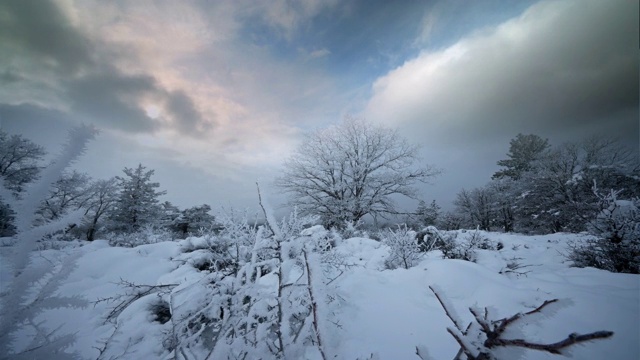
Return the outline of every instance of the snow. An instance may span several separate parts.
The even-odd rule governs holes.
[[[329,354],[337,359],[375,358],[399,360],[416,358],[416,346],[427,350],[433,359],[452,359],[458,350],[458,345],[446,329],[455,327],[428,286],[433,286],[466,326],[472,319],[468,307],[490,308],[496,319],[531,310],[550,299],[561,299],[551,311],[524,321],[513,335],[520,333],[527,340],[538,342],[555,342],[574,332],[584,333],[602,330],[615,331],[611,339],[595,341],[570,348],[571,357],[578,359],[640,359],[640,276],[612,273],[591,268],[571,268],[564,256],[569,243],[584,240],[587,234],[559,234],[531,236],[482,232],[483,236],[505,245],[500,251],[478,250],[477,263],[442,259],[438,251],[428,253],[418,266],[408,269],[387,270],[383,264],[390,250],[380,242],[365,238],[353,238],[342,241],[335,250],[349,265],[348,270],[330,285],[344,300],[320,305],[322,315],[335,312],[340,326],[324,321],[325,345]],[[118,283],[122,280],[138,284],[179,284],[174,291],[174,300],[190,308],[196,303],[204,303],[210,295],[201,281],[208,272],[200,271],[193,266],[203,255],[201,251],[188,251],[206,248],[206,240],[199,238],[192,238],[179,242],[165,242],[129,248],[110,247],[106,241],[95,241],[78,248],[40,251],[35,257],[43,261],[61,258],[66,255],[77,257],[76,266],[58,290],[58,294],[83,296],[92,304],[84,308],[63,308],[46,310],[39,316],[50,330],[62,324],[61,333],[77,333],[76,341],[68,351],[77,351],[82,359],[97,359],[99,346],[113,334],[113,342],[106,358],[150,359],[168,357],[163,345],[171,323],[159,324],[149,309],[163,297],[157,293],[139,299],[121,313],[117,321],[118,329],[114,335],[114,323],[105,322],[105,316],[114,305],[107,302],[92,303],[125,291]],[[0,249],[3,290],[10,273],[6,258],[10,253],[6,247]],[[558,356],[534,351],[519,351],[523,359],[554,359]],[[265,276],[260,282],[266,286],[276,280]],[[319,271],[314,271],[314,286],[320,282]],[[513,272],[505,272],[512,263],[520,264]],[[307,356],[315,359],[319,354],[309,349]],[[304,234],[308,236],[320,231],[317,227]],[[504,358],[515,358],[513,350]],[[312,263],[315,270],[318,260],[314,257]]]

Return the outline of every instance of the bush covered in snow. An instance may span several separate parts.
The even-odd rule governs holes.
[[[575,266],[582,267],[593,267],[615,272],[631,273],[636,274],[640,273],[640,198],[629,200],[618,200],[619,192],[613,191],[603,194],[594,189],[600,200],[602,209],[595,219],[589,223],[589,232],[596,238],[586,240],[582,243],[574,245],[568,258],[574,261]]]
[[[147,225],[136,231],[130,232],[116,232],[108,234],[105,236],[111,246],[130,247],[136,247],[142,245],[156,243],[166,241],[171,241],[173,238],[172,233],[165,229],[157,227],[151,225]]]
[[[416,232],[411,230],[405,225],[402,226],[398,226],[397,229],[388,229],[382,234],[384,244],[389,246],[390,252],[385,264],[388,269],[394,269],[401,267],[408,269],[414,266],[422,259],[424,255],[416,239]]]
[[[441,233],[440,238],[441,240],[435,243],[435,248],[442,251],[444,259],[457,259],[475,262],[477,258],[476,250],[500,250],[503,246],[502,244],[492,241],[488,238],[480,230],[476,230],[466,234],[463,239],[458,239],[459,232],[455,231],[452,231]]]

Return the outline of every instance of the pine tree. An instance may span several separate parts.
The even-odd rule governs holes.
[[[206,204],[198,206],[196,206],[183,210],[178,218],[173,221],[172,228],[181,238],[185,238],[189,235],[203,228],[212,228],[215,219],[213,215],[209,214],[211,207]]]
[[[527,135],[519,134],[515,138],[510,141],[510,147],[507,155],[509,159],[500,160],[496,164],[505,168],[495,173],[492,177],[493,179],[510,178],[517,181],[525,172],[531,170],[533,162],[539,158],[549,147],[548,140],[532,134]]]
[[[116,177],[121,192],[119,198],[116,203],[116,207],[112,217],[114,230],[121,232],[134,232],[139,230],[144,226],[151,225],[155,222],[160,211],[159,196],[166,194],[166,191],[155,191],[160,186],[159,183],[151,181],[151,177],[154,173],[154,170],[145,171],[146,167],[139,164],[137,168],[124,168],[125,177]]]
[[[421,200],[416,210],[417,218],[418,216],[418,221],[420,226],[431,226],[435,225],[438,220],[440,214],[441,208],[436,202],[437,201],[433,200],[428,207],[425,202]]]

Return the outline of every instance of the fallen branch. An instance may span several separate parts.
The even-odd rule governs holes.
[[[429,286],[447,315],[454,324],[456,329],[446,328],[460,346],[460,350],[456,356],[457,360],[463,354],[470,360],[495,360],[493,349],[500,347],[517,347],[548,352],[554,354],[562,354],[562,350],[576,344],[611,337],[614,333],[610,331],[599,331],[586,334],[571,333],[563,340],[554,343],[546,344],[535,343],[522,339],[506,339],[500,338],[508,327],[524,317],[541,312],[547,306],[558,301],[558,299],[547,300],[542,304],[529,312],[516,314],[510,317],[495,321],[489,319],[489,310],[485,307],[483,315],[478,309],[468,308],[478,326],[473,328],[480,331],[469,335],[472,323],[463,331],[460,321],[453,314],[452,309],[448,309],[443,298],[433,287]]]

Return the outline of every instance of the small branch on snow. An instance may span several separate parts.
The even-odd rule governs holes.
[[[573,333],[563,340],[549,344],[542,344],[530,342],[523,339],[506,339],[500,338],[508,327],[526,316],[542,312],[545,307],[558,301],[558,299],[546,300],[538,307],[525,313],[519,313],[512,316],[495,321],[489,319],[487,307],[482,315],[477,308],[468,308],[479,327],[480,334],[469,334],[470,325],[464,332],[458,322],[447,307],[442,296],[429,286],[446,313],[457,329],[447,328],[447,330],[460,346],[460,350],[456,356],[456,360],[464,353],[468,360],[490,360],[495,359],[491,351],[498,347],[517,347],[548,352],[554,354],[561,354],[561,350],[576,344],[611,337],[614,333],[610,331],[599,331],[586,334]],[[482,343],[478,342],[477,335],[482,335],[485,339]],[[421,353],[416,354],[422,358]]]
[[[117,305],[113,307],[105,319],[105,323],[115,319],[129,306],[139,299],[150,294],[157,293],[167,292],[180,284],[145,285],[137,284],[122,279],[117,285],[133,290],[129,293],[121,294],[113,297],[101,298],[93,302],[94,307],[98,304],[104,302],[108,303],[113,302],[120,301]]]

